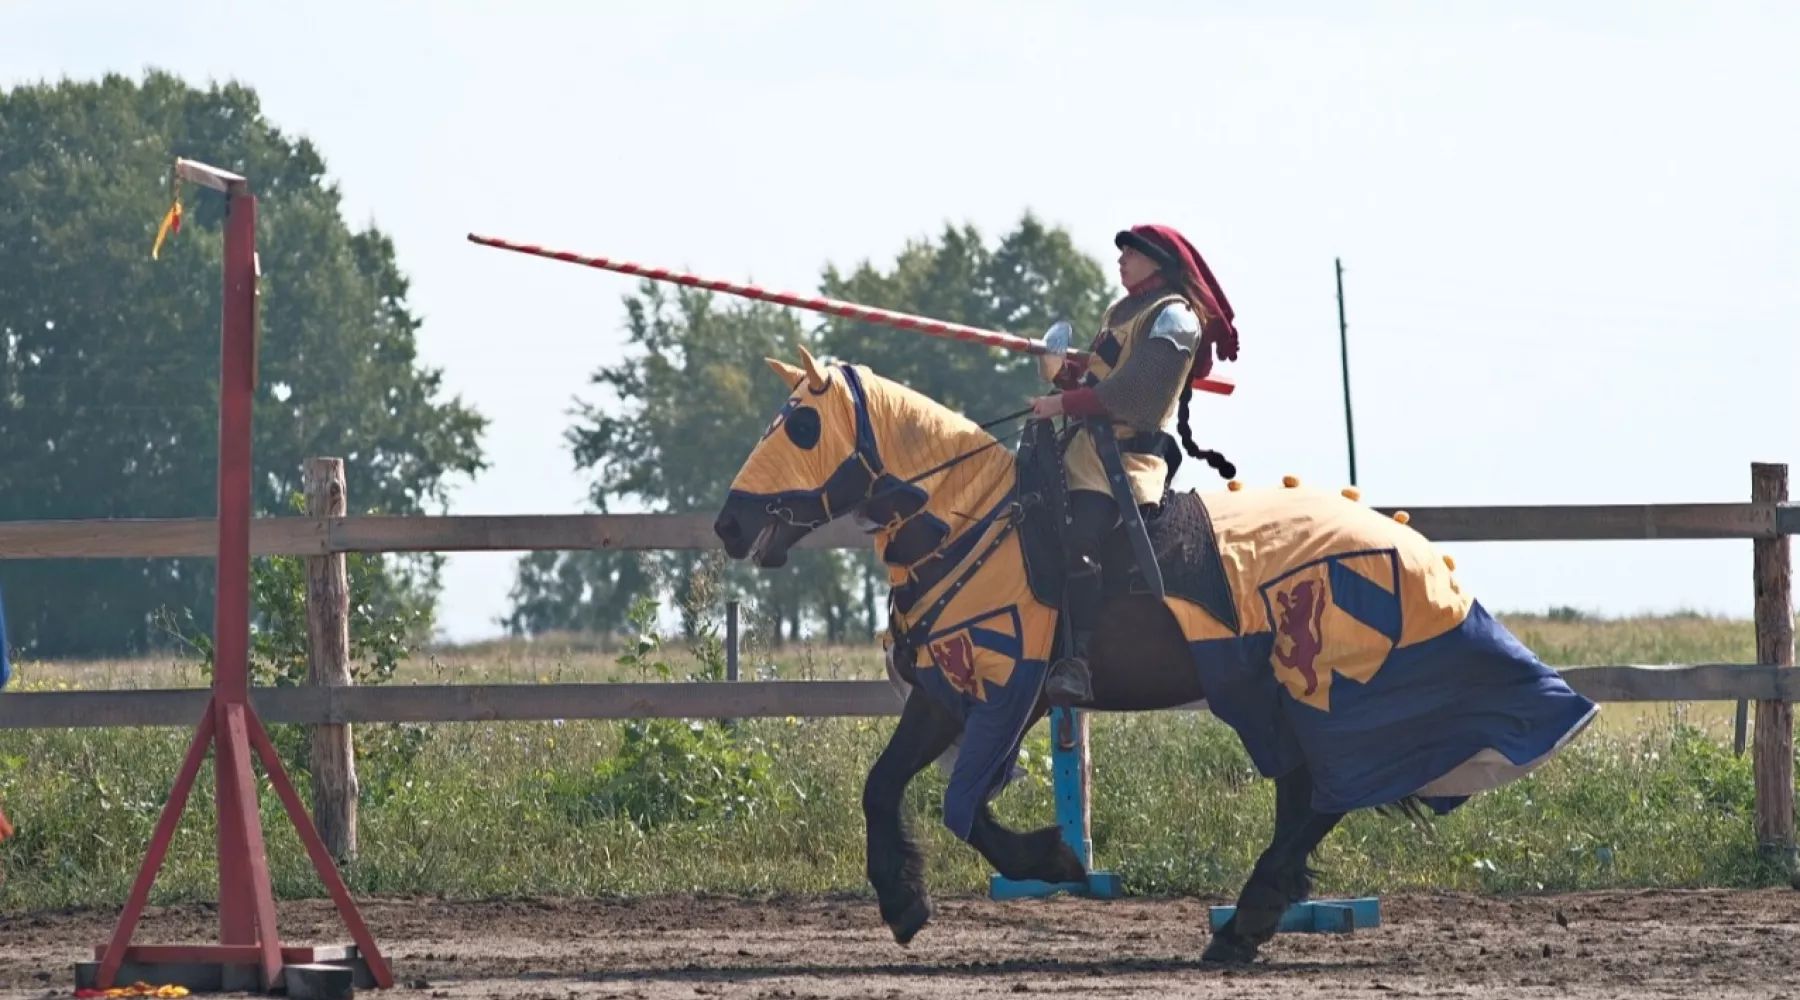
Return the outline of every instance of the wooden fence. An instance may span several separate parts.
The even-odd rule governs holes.
[[[314,767],[331,776],[315,790],[315,821],[339,857],[354,855],[354,777],[349,769],[348,725],[360,722],[452,722],[572,719],[887,716],[899,713],[900,695],[885,681],[565,684],[351,687],[348,679],[343,552],[718,549],[706,515],[592,515],[419,517],[345,516],[343,472],[337,459],[307,462],[308,514],[252,521],[252,554],[308,556],[312,657],[309,687],[254,689],[256,713],[267,721],[315,725]],[[1572,666],[1562,671],[1573,687],[1599,702],[1733,701],[1756,704],[1754,756],[1758,844],[1793,861],[1795,840],[1792,703],[1800,698],[1800,673],[1794,670],[1794,622],[1789,537],[1800,532],[1800,506],[1789,503],[1786,465],[1752,466],[1752,497],[1748,503],[1443,507],[1406,507],[1412,526],[1435,541],[1523,541],[1743,539],[1752,541],[1758,664]],[[0,522],[0,559],[207,557],[215,553],[217,529],[213,519]],[[16,693],[0,697],[0,728],[192,726],[205,708],[207,690]],[[862,548],[869,540],[846,522],[815,532],[802,547]]]

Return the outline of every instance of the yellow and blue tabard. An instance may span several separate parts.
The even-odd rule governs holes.
[[[1421,792],[1438,811],[1449,811],[1467,794],[1430,795],[1433,787],[1461,792],[1480,786],[1442,780],[1483,754],[1521,767],[1546,758],[1584,728],[1598,712],[1597,704],[1573,690],[1459,586],[1449,561],[1417,530],[1336,492],[1280,487],[1206,493],[1204,498],[1240,620],[1235,634],[1197,605],[1172,597],[1167,602],[1183,627],[1211,711],[1236,731],[1261,774],[1275,777],[1305,763],[1313,776],[1315,809],[1334,813],[1384,804]]]
[[[1514,779],[1564,746],[1596,717],[1598,705],[1575,691],[1460,588],[1448,560],[1414,529],[1340,494],[1300,487],[1211,492],[1203,495],[1239,622],[1235,631],[1192,601],[1171,594],[1165,600],[1187,639],[1209,710],[1237,733],[1260,774],[1274,778],[1304,764],[1313,776],[1314,809],[1341,813],[1418,795],[1439,812],[1449,812],[1475,793]],[[919,684],[963,718],[966,730],[944,801],[946,826],[964,838],[978,805],[1002,788],[1041,684],[1054,624],[1053,612],[1033,600],[1019,574],[1015,540],[1009,540],[962,592],[917,658]]]
[[[1142,343],[1157,315],[1167,306],[1187,303],[1183,295],[1161,287],[1128,295],[1113,304],[1102,319],[1101,330],[1089,352],[1084,384],[1094,385],[1125,364],[1136,346]],[[1086,490],[1111,495],[1110,486],[1089,431],[1084,425],[1071,439],[1064,458],[1069,491]],[[1168,465],[1160,454],[1127,451],[1121,456],[1134,498],[1139,505],[1154,504],[1162,500]],[[1158,420],[1159,427],[1166,427],[1176,415],[1180,400],[1178,395],[1167,402]],[[1113,432],[1121,440],[1135,436],[1139,431],[1123,423],[1114,423]]]

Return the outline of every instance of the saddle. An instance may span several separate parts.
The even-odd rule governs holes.
[[[1167,594],[1195,603],[1234,632],[1239,630],[1239,616],[1204,502],[1197,491],[1175,492],[1168,488],[1181,460],[1177,449],[1159,504],[1140,508]],[[1066,477],[1061,444],[1049,422],[1033,421],[1023,435],[1016,459],[1020,513],[1019,528],[1028,584],[1037,600],[1054,607],[1062,606],[1067,564],[1063,534],[1067,513]],[[1151,593],[1122,525],[1109,534],[1102,544],[1102,598],[1109,601],[1123,595]]]

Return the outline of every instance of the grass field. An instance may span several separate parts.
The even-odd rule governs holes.
[[[860,783],[894,720],[771,720],[742,722],[358,725],[361,856],[344,870],[353,892],[465,895],[690,892],[772,893],[864,890]],[[1607,706],[1600,725],[1535,777],[1479,798],[1427,830],[1373,815],[1354,815],[1328,840],[1319,857],[1328,894],[1427,887],[1493,890],[1764,884],[1778,877],[1754,856],[1750,762],[1730,753],[1731,704]],[[1094,837],[1098,863],[1122,874],[1129,892],[1180,893],[1235,889],[1263,845],[1271,819],[1271,784],[1257,779],[1233,733],[1206,714],[1157,713],[1094,719]],[[0,848],[0,912],[124,899],[190,733],[145,729],[0,731],[0,800],[20,832]],[[1505,621],[1547,661],[1560,666],[1606,663],[1754,662],[1751,623],[1691,616],[1606,621],[1515,615]],[[409,660],[391,683],[650,680],[649,671],[564,640],[433,650]],[[202,686],[206,678],[194,664],[167,660],[20,664],[20,690]],[[157,902],[213,895],[211,771],[207,765],[156,887]],[[909,799],[931,860],[930,883],[940,894],[982,890],[988,873],[980,859],[937,825],[943,776],[933,768],[916,780]],[[868,648],[796,648],[745,652],[744,676],[819,679],[880,677],[879,656]],[[1042,725],[1029,736],[1023,757],[1030,778],[1004,793],[996,807],[1009,824],[1033,827],[1050,821],[1047,738]],[[323,894],[273,796],[262,798],[277,894],[288,897]],[[303,729],[272,727],[305,796]],[[677,680],[698,664],[673,644],[662,655]]]

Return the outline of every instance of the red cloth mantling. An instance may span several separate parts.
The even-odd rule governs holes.
[[[1201,375],[1211,369],[1211,358],[1207,356],[1206,345],[1215,345],[1219,360],[1234,360],[1238,357],[1239,339],[1234,324],[1234,312],[1202,256],[1180,232],[1171,227],[1159,225],[1137,225],[1115,237],[1116,245],[1130,246],[1161,262],[1165,261],[1180,270],[1186,278],[1190,293],[1199,296],[1208,318],[1202,328],[1202,349],[1196,352],[1194,367]]]

